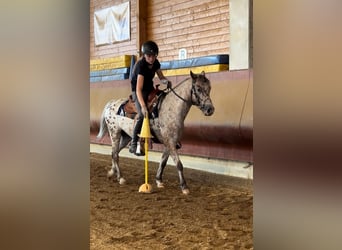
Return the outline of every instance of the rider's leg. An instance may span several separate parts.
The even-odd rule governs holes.
[[[131,153],[136,153],[138,140],[139,140],[138,133],[140,133],[144,117],[144,116],[138,114],[138,118],[137,118],[135,126],[133,130],[133,135],[131,145],[129,151]]]
[[[137,118],[135,126],[133,130],[133,133],[131,145],[128,152],[136,154],[138,139],[139,141],[138,133],[140,133],[143,122],[144,117],[141,111],[141,107],[136,95],[136,92],[133,92],[132,95],[133,100],[134,100],[137,111]]]

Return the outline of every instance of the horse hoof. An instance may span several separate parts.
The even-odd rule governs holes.
[[[126,181],[124,178],[120,178],[119,180],[119,184],[122,185],[123,185],[127,182]]]
[[[108,171],[107,176],[108,179],[112,179],[110,178],[114,175],[114,171],[111,169],[112,170]]]
[[[164,188],[164,184],[161,182],[157,182],[157,187],[160,188]]]
[[[183,189],[182,192],[184,195],[188,195],[190,193],[189,189]]]

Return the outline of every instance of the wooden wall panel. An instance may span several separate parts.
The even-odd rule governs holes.
[[[200,1],[184,0],[175,0],[171,2],[167,0],[149,0],[147,7],[147,37],[157,42],[160,48],[160,52],[159,59],[166,61],[178,59],[178,51],[182,48],[186,48],[188,58],[218,54],[229,54],[229,0],[204,0]]]

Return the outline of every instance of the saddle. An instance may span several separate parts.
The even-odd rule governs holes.
[[[157,118],[158,116],[158,104],[161,99],[161,97],[165,94],[163,90],[158,89],[159,85],[157,85],[155,89],[149,94],[147,102],[147,107],[149,114],[153,118]],[[128,100],[122,104],[119,110],[118,114],[122,115],[129,118],[134,119],[137,113],[137,109],[136,108],[135,103],[133,100],[132,95],[129,95]]]
[[[137,110],[135,104],[133,100],[132,95],[129,95],[129,96],[128,100],[124,103],[123,104],[122,108],[124,112],[121,115],[125,116],[129,118],[134,119],[137,113]]]

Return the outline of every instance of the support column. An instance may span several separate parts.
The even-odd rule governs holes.
[[[143,43],[146,39],[146,20],[147,2],[149,1],[141,0],[137,0],[137,9],[136,16],[137,24],[136,22],[137,30],[137,38],[136,40],[137,54],[138,59],[141,55],[141,47]]]
[[[252,57],[250,53],[252,52],[251,46],[252,46],[250,37],[252,33],[250,33],[251,25],[250,19],[251,15],[252,0],[229,0],[230,26],[230,42],[229,65],[229,70],[236,70],[249,69],[252,65],[251,61]]]

